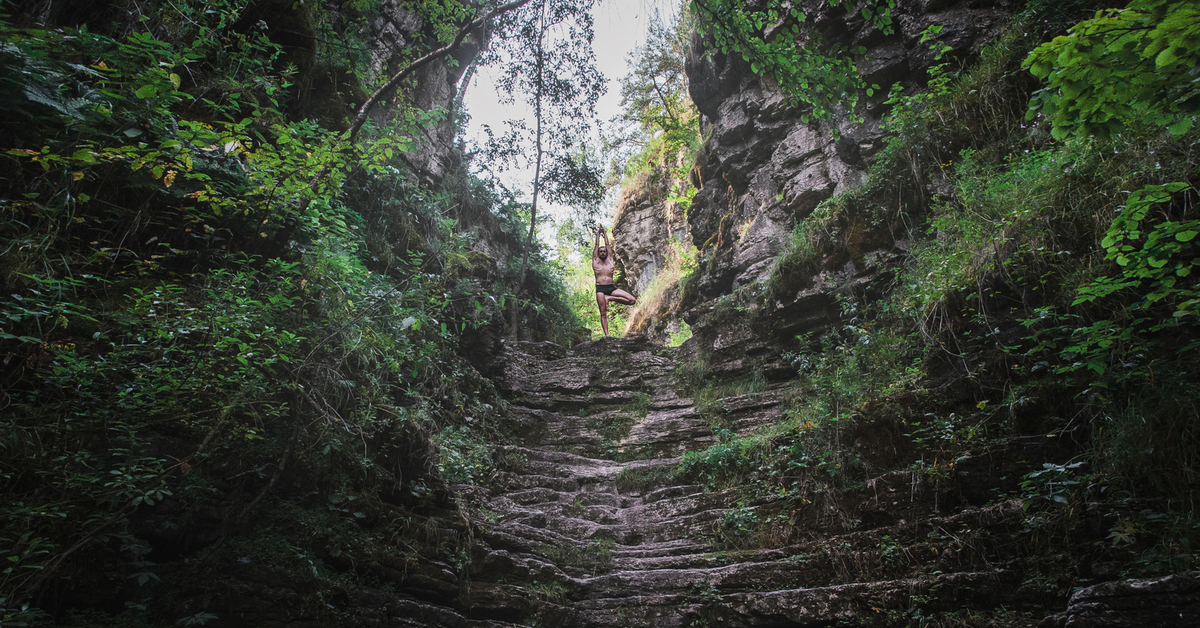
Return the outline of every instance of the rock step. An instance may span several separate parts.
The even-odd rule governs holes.
[[[859,571],[882,568],[887,563],[894,570],[921,563],[936,563],[938,569],[949,573],[965,562],[967,566],[994,551],[986,540],[989,526],[1004,525],[1023,514],[1019,502],[1012,501],[980,508],[969,508],[954,515],[827,536],[820,541],[767,549],[745,550],[723,550],[698,539],[716,529],[715,522],[725,513],[724,509],[705,510],[692,517],[676,516],[669,520],[656,522],[640,517],[635,525],[607,523],[555,515],[544,510],[521,509],[491,528],[491,533],[503,537],[514,551],[545,552],[547,547],[576,548],[580,551],[595,551],[594,544],[607,539],[615,542],[607,551],[611,557],[611,568],[624,571],[686,570],[723,573],[731,562],[743,565],[792,563],[792,567],[776,568],[782,574],[813,569],[815,564],[826,568],[833,559],[863,564]],[[940,531],[941,541],[930,542],[929,531]]]
[[[513,493],[491,500],[491,508],[502,514],[535,508],[539,508],[568,516],[574,516],[588,508],[607,508],[628,518],[641,518],[646,526],[655,526],[658,519],[726,507],[735,497],[720,493],[705,492],[696,487],[676,487],[682,490],[673,492],[651,493],[643,497],[633,496],[623,496],[607,487],[586,484],[581,490],[556,490],[550,487],[538,486],[521,489]],[[542,484],[546,476],[520,476]],[[551,478],[552,482],[560,485],[571,481]],[[517,478],[506,478],[516,484]],[[638,521],[630,520],[632,526]]]
[[[643,493],[638,491],[620,492],[614,483],[600,482],[583,487],[579,490],[561,491],[548,487],[533,487],[505,493],[505,497],[516,503],[524,504],[564,502],[573,502],[577,497],[587,504],[607,504],[619,502],[628,507],[633,504],[641,504],[684,497],[691,497],[705,492],[703,485],[680,484],[658,488]],[[505,472],[513,478],[524,474],[516,472]],[[553,482],[557,484],[562,482],[562,478],[552,477]],[[533,477],[551,477],[541,475]]]
[[[708,544],[686,539],[679,539],[643,545],[630,546],[615,544],[611,551],[615,561],[620,559],[651,558],[671,556],[693,556],[708,553],[712,549]]]
[[[950,611],[962,608],[993,608],[1014,602],[1019,578],[1002,572],[970,572],[919,578],[877,581],[808,588],[798,588],[721,594],[712,590],[706,582],[696,580],[686,593],[639,595],[582,600],[573,604],[580,616],[579,624],[590,628],[625,627],[632,625],[661,627],[694,625],[703,621],[705,625],[735,628],[750,627],[815,627],[864,625],[864,618],[884,619],[887,613]]]
[[[525,544],[554,542],[580,544],[603,538],[612,539],[617,543],[630,546],[653,544],[681,539],[698,538],[711,532],[714,522],[721,520],[724,510],[708,510],[693,515],[681,516],[669,521],[660,522],[657,526],[633,525],[618,523],[601,523],[584,519],[552,519],[544,513],[524,511],[518,514],[511,520],[503,520],[489,528],[494,532],[501,532],[511,538],[525,539]]]
[[[493,552],[476,560],[472,598],[480,604],[468,617],[481,620],[494,609],[498,620],[570,627],[759,627],[857,625],[876,619],[884,625],[910,619],[914,610],[986,609],[1009,603],[1019,585],[1005,572],[988,570],[1009,552],[991,542],[1000,526],[1009,526],[1024,514],[1017,502],[962,509],[947,517],[928,512],[933,507],[910,493],[916,486],[909,471],[888,472],[845,494],[844,511],[832,516],[826,506],[790,504],[798,518],[796,527],[779,522],[780,504],[749,498],[744,490],[710,491],[699,485],[680,485],[672,472],[686,450],[703,450],[717,441],[710,419],[743,436],[779,420],[791,402],[780,386],[706,403],[703,417],[692,399],[679,397],[672,360],[642,338],[587,342],[570,352],[542,343],[515,343],[500,388],[529,435],[525,446],[506,448],[506,458],[518,461],[497,476],[492,489],[474,499],[499,516],[499,522],[481,525],[479,537]],[[597,431],[643,395],[651,395],[646,416],[636,417],[626,437],[610,443]],[[759,513],[762,526],[740,539],[721,527],[726,514],[743,504]],[[601,446],[620,456],[640,455],[646,459],[622,462],[595,457]]]

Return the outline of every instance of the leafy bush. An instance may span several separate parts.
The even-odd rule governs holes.
[[[479,481],[492,473],[491,449],[506,437],[495,390],[458,356],[460,338],[487,333],[513,276],[475,246],[478,239],[500,233],[491,251],[509,250],[515,212],[483,184],[454,173],[437,189],[418,185],[403,160],[414,136],[441,115],[410,110],[385,128],[369,128],[358,146],[341,146],[340,132],[312,119],[294,121],[286,96],[295,72],[269,30],[246,23],[243,3],[183,3],[139,23],[114,28],[21,28],[0,20],[3,127],[13,139],[0,159],[0,279],[13,297],[0,303],[0,336],[6,412],[0,423],[0,514],[8,524],[9,569],[0,575],[5,621],[38,615],[31,601],[48,582],[95,590],[133,605],[120,622],[172,623],[173,601],[149,592],[158,578],[171,584],[161,590],[196,590],[219,599],[233,584],[206,572],[252,554],[266,568],[309,583],[379,575],[334,573],[339,552],[417,554],[462,566],[459,541],[428,532],[443,527],[413,510],[444,499],[441,483]],[[205,550],[186,549],[189,571],[146,563],[140,526],[151,515],[207,540]],[[551,304],[529,318],[539,328],[555,330],[566,309],[552,299],[562,291],[544,263],[534,269],[531,294]],[[132,575],[137,588],[101,589]],[[297,19],[323,10],[296,5]],[[322,550],[315,530],[332,540]],[[342,6],[347,15],[369,6]]]
[[[1060,36],[1033,51],[1023,65],[1049,84],[1034,96],[1027,119],[1044,114],[1053,125],[1052,136],[1060,141],[1071,135],[1108,137],[1128,130],[1131,125],[1167,129],[1173,136],[1181,136],[1194,126],[1196,113],[1200,113],[1200,91],[1197,87],[1196,67],[1200,59],[1200,11],[1191,2],[1180,0],[1135,0],[1122,9],[1109,9],[1072,27],[1067,35]]]
[[[762,444],[759,440],[751,438],[739,438],[727,430],[722,430],[719,435],[720,442],[702,451],[687,451],[680,462],[679,474],[684,477],[705,483],[710,489],[731,482],[735,482],[755,468],[760,459],[759,450]]]

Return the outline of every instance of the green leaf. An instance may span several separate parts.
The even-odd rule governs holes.
[[[139,98],[149,98],[157,95],[158,91],[157,86],[151,84],[147,84],[135,91],[135,96]]]
[[[1175,239],[1181,242],[1188,242],[1195,238],[1199,232],[1192,230],[1182,231],[1175,234]]]
[[[1173,135],[1177,137],[1181,136],[1187,132],[1191,128],[1193,124],[1191,116],[1187,116],[1185,115],[1172,124],[1167,127],[1167,130]]]
[[[1157,69],[1161,69],[1178,61],[1178,57],[1176,51],[1182,49],[1168,47],[1158,54],[1155,60],[1155,65]]]

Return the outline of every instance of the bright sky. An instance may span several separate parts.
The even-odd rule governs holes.
[[[619,112],[620,92],[618,80],[627,73],[626,56],[644,41],[648,26],[657,8],[665,21],[678,10],[678,3],[672,0],[600,0],[593,10],[595,34],[594,42],[598,68],[608,80],[606,93],[597,104],[597,118],[606,122]],[[466,94],[465,103],[471,118],[465,133],[468,143],[478,142],[485,137],[481,128],[486,124],[497,130],[503,130],[505,120],[532,116],[531,109],[518,102],[511,105],[499,105],[493,80],[498,74],[495,68],[479,68]],[[509,171],[501,178],[510,188],[526,190],[526,200],[531,187],[532,171],[524,172]],[[548,207],[550,213],[557,213],[553,207]]]

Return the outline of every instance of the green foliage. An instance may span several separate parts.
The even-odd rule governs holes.
[[[817,243],[820,236],[817,232],[821,230],[828,221],[828,211],[834,204],[822,204],[811,214],[795,224],[790,238],[786,240],[767,281],[768,286],[773,294],[781,298],[789,298],[799,291],[805,278],[811,275],[819,263],[821,255]]]
[[[723,515],[720,523],[718,536],[728,544],[737,544],[748,539],[756,533],[760,522],[757,512],[752,508],[747,507],[740,501],[737,507],[727,510]]]
[[[949,71],[947,62],[933,65],[928,68],[929,79],[925,90],[907,96],[903,96],[903,87],[898,83],[892,86],[887,103],[894,106],[884,119],[884,128],[890,131],[903,130],[896,127],[902,127],[904,119],[911,119],[920,115],[920,111],[937,105],[950,94],[955,79]],[[941,61],[945,54],[951,51],[951,47],[938,41],[937,36],[944,29],[943,25],[933,24],[923,30],[918,43],[927,45],[934,54],[933,61]],[[890,143],[898,141],[904,135],[901,133],[884,140]]]
[[[608,415],[596,415],[589,417],[586,423],[587,427],[597,432],[607,441],[619,441],[627,436],[636,420],[634,416],[625,412],[618,412]]]
[[[937,308],[950,296],[959,292],[977,292],[983,278],[1008,270],[1023,256],[1029,256],[1041,245],[1046,234],[1044,218],[1071,166],[1071,155],[1063,151],[1033,151],[1000,165],[988,167],[977,162],[975,150],[963,149],[955,170],[958,188],[954,204],[938,203],[932,205],[925,239],[913,248],[913,265],[904,277],[901,291],[897,298],[905,305],[921,313],[924,329],[936,328],[944,313]]]
[[[1042,469],[1025,474],[1020,485],[1026,501],[1023,506],[1027,509],[1035,505],[1035,500],[1047,500],[1057,505],[1067,505],[1073,488],[1081,483],[1075,470],[1084,465],[1083,461],[1064,464],[1044,463]]]
[[[639,392],[634,394],[634,398],[623,407],[623,411],[633,416],[638,419],[646,417],[653,399],[649,394],[643,392]]]
[[[409,111],[394,128],[368,128],[361,145],[339,147],[339,133],[312,120],[293,121],[286,95],[294,73],[265,29],[244,24],[241,3],[184,3],[111,36],[82,27],[21,29],[0,21],[0,85],[8,143],[0,160],[0,274],[7,296],[0,306],[6,413],[0,423],[0,507],[9,567],[0,579],[5,624],[38,617],[32,601],[46,583],[99,589],[110,581],[134,583],[109,595],[132,605],[117,623],[204,623],[204,614],[174,612],[166,598],[144,603],[155,582],[223,596],[223,579],[185,580],[245,556],[307,584],[377,576],[339,573],[339,556],[414,553],[465,566],[456,542],[430,536],[423,515],[384,533],[379,528],[436,499],[439,483],[481,481],[492,472],[491,449],[504,438],[495,391],[457,356],[459,339],[492,324],[502,300],[484,292],[513,278],[473,244],[516,223],[495,194],[454,172],[436,191],[415,184],[401,156],[424,126],[438,124],[445,113]],[[206,552],[188,549],[189,573],[147,563],[138,525],[164,512],[189,535],[194,512],[216,513]],[[544,264],[535,264],[532,296],[551,299],[559,290]],[[297,505],[280,492],[291,486],[309,486],[320,508]],[[314,6],[310,18],[343,24]],[[346,11],[371,10],[362,2]]]
[[[635,459],[641,455],[642,451],[619,448],[618,442],[627,438],[633,426],[639,420],[647,416],[652,398],[644,392],[637,392],[634,397],[617,411],[592,413],[587,419],[585,425],[599,434],[603,439],[596,451],[592,452],[595,456],[616,459]]]
[[[1108,318],[1079,325],[1064,317],[1048,329],[1044,322],[1057,316],[1050,308],[1039,309],[1037,317],[1025,322],[1037,330],[1034,337],[1041,341],[1034,352],[1053,351],[1064,361],[1056,368],[1059,373],[1090,371],[1100,378],[1093,383],[1102,386],[1150,377],[1155,354],[1149,350],[1157,343],[1154,332],[1195,326],[1196,306],[1200,299],[1192,273],[1193,267],[1199,263],[1193,242],[1200,229],[1200,222],[1193,220],[1147,221],[1147,213],[1154,204],[1169,201],[1173,192],[1181,192],[1190,188],[1185,183],[1146,186],[1130,194],[1127,204],[1122,207],[1101,242],[1106,259],[1116,263],[1120,274],[1102,275],[1079,287],[1072,305],[1111,303],[1124,293],[1133,294],[1134,300],[1120,309],[1121,321]],[[1180,342],[1192,336],[1174,337],[1175,352],[1181,357],[1195,350],[1198,341]]]
[[[1052,122],[1054,139],[1063,140],[1069,135],[1108,137],[1136,124],[1165,129],[1179,137],[1192,128],[1200,108],[1200,9],[1188,0],[1133,0],[1125,8],[1103,11],[1071,28],[1069,34],[1058,37],[1034,50],[1024,64],[1034,74],[1049,84],[1035,95],[1026,118],[1032,120],[1040,113]]]
[[[721,441],[702,451],[687,451],[680,462],[678,474],[682,477],[701,482],[711,489],[741,480],[756,469],[763,460],[762,451],[764,444],[759,438],[739,438],[727,430],[721,430],[718,435]]]
[[[708,381],[708,363],[702,359],[677,362],[673,375],[676,388],[683,394],[694,395],[703,389]]]
[[[808,386],[816,395],[799,414],[815,413],[819,416],[848,418],[855,408],[870,400],[910,390],[920,376],[924,354],[916,340],[917,334],[908,326],[913,324],[887,302],[862,309],[855,301],[843,302],[843,326],[822,338],[819,352],[802,351],[784,354],[798,374],[806,378]]]
[[[653,184],[665,174],[670,178],[666,183],[670,200],[686,209],[695,192],[685,179],[700,145],[699,115],[688,95],[684,62],[695,26],[695,19],[685,5],[673,23],[664,23],[657,19],[651,22],[645,42],[626,59],[629,71],[621,80],[621,112],[612,122],[625,126],[614,139],[610,139],[608,149],[616,153],[610,177],[624,179],[626,185],[645,185],[638,177],[645,173]]]
[[[541,581],[535,580],[524,586],[524,591],[531,604],[536,607],[540,607],[549,604],[557,604],[562,602],[566,596],[567,592],[566,588],[562,583],[555,581]]]
[[[756,369],[747,376],[734,381],[719,384],[714,381],[703,381],[703,363],[694,363],[677,369],[677,377],[682,375],[690,379],[689,394],[691,394],[701,417],[706,421],[714,433],[727,426],[726,415],[730,410],[725,402],[726,398],[738,396],[753,396],[765,391],[767,387],[765,375],[761,369]],[[699,372],[691,371],[696,368]]]
[[[537,548],[538,553],[550,560],[557,566],[582,568],[594,576],[605,572],[611,569],[613,558],[612,552],[616,542],[610,538],[591,538],[584,544],[577,544],[572,542],[552,545],[542,545]]]
[[[473,7],[468,7],[455,0],[406,0],[403,7],[414,12],[432,24],[436,43],[441,44],[450,43],[461,25],[474,15]],[[359,0],[359,2],[372,2],[378,0]]]
[[[862,48],[847,48],[820,41],[804,42],[799,40],[800,26],[808,17],[799,5],[781,2],[769,2],[753,5],[727,0],[692,0],[692,10],[698,17],[699,30],[714,41],[715,49],[722,53],[741,56],[755,74],[772,77],[788,97],[806,110],[801,121],[828,120],[836,109],[843,108],[852,114],[862,91],[869,96],[880,87],[865,85],[851,56],[864,53]],[[861,2],[846,0],[828,0],[831,6],[844,5],[850,11],[858,10],[863,18],[887,34],[892,32],[891,9],[895,7],[895,0],[872,0]]]
[[[450,425],[434,436],[434,442],[438,447],[440,455],[439,476],[447,482],[457,484],[473,484],[482,483],[491,473],[494,468],[489,443],[482,435],[468,425]]]
[[[1113,218],[1107,229],[1097,236],[1105,265],[1093,268],[1072,290],[1074,314],[1050,306],[1039,308],[1024,323],[1034,331],[1034,354],[1050,352],[1062,361],[1056,367],[1058,373],[1092,372],[1095,384],[1106,386],[1128,380],[1149,377],[1152,360],[1168,357],[1156,351],[1147,351],[1158,345],[1157,335],[1168,329],[1185,332],[1173,342],[1180,356],[1190,348],[1186,330],[1194,326],[1193,310],[1197,299],[1194,276],[1196,220],[1187,220],[1180,204],[1167,205],[1162,211],[1150,211],[1171,199],[1173,191],[1181,202],[1191,196],[1186,183],[1157,183],[1142,186],[1129,195],[1126,203],[1113,210]]]
[[[677,480],[678,470],[677,465],[647,465],[639,466],[625,465],[614,479],[618,490],[624,493],[635,492],[644,493],[654,489],[669,486]]]
[[[1195,254],[1193,242],[1200,233],[1200,220],[1165,220],[1156,224],[1143,224],[1151,207],[1156,204],[1171,201],[1171,195],[1191,189],[1186,183],[1177,182],[1161,185],[1148,185],[1132,193],[1101,241],[1101,247],[1105,248],[1105,259],[1115,261],[1122,269],[1123,280],[1102,277],[1079,289],[1080,295],[1073,304],[1093,301],[1125,288],[1138,288],[1145,293],[1143,305],[1148,307],[1164,300],[1176,305],[1175,317],[1197,314],[1200,294],[1185,283],[1200,260]]]
[[[623,122],[636,125],[651,135],[664,134],[695,133],[694,126],[695,107],[688,97],[684,63],[695,27],[692,13],[684,6],[672,24],[663,23],[658,16],[649,25],[645,41],[627,57],[629,72],[621,80],[621,113],[618,119]]]
[[[909,315],[930,358],[941,352],[963,378],[980,382],[1000,381],[1008,392],[1002,413],[993,413],[985,400],[973,411],[935,412],[909,418],[907,438],[928,456],[920,468],[938,482],[947,472],[937,461],[1001,433],[1073,433],[1084,451],[1075,459],[1030,469],[1021,493],[1041,521],[1064,527],[1072,509],[1061,507],[1085,499],[1113,503],[1114,490],[1130,501],[1112,508],[1126,513],[1162,496],[1169,500],[1194,493],[1195,399],[1193,353],[1194,245],[1194,162],[1191,134],[1176,140],[1160,126],[1129,121],[1108,140],[1055,133],[1034,113],[1024,125],[1014,118],[1013,96],[987,101],[987,94],[1002,94],[1024,42],[1010,32],[984,50],[979,65],[939,75],[953,80],[935,84],[927,98],[903,100],[888,124],[898,135],[874,164],[872,177],[899,179],[914,171],[946,179],[936,200],[911,205],[922,211],[903,215],[919,225],[909,264],[875,314]],[[838,201],[841,207],[860,208],[864,196],[877,194],[879,182],[867,182],[863,192]],[[830,250],[819,228],[805,225],[805,235],[826,256]],[[971,135],[955,133],[959,124],[972,124]],[[1028,332],[1011,328],[1016,319],[1023,320]]]
[[[680,320],[679,323],[679,331],[670,333],[670,339],[666,346],[673,347],[678,347],[692,337],[690,325],[685,321]]]
[[[1158,482],[1172,477],[1170,492],[1192,490],[1174,479],[1191,464],[1193,386],[1184,383],[1192,369],[1177,350],[1191,345],[1192,251],[1189,184],[1172,184],[1194,177],[1187,148],[1134,126],[1111,141],[1072,137],[1058,145],[1036,124],[1018,134],[996,133],[974,138],[974,148],[951,153],[921,152],[923,168],[933,160],[953,185],[952,193],[931,204],[926,214],[925,236],[912,246],[912,261],[891,297],[898,310],[915,313],[923,339],[963,357],[997,350],[1028,360],[1009,371],[1013,387],[1012,417],[1038,412],[1037,426],[1070,424],[1059,413],[1077,412],[1092,417],[1087,465],[1089,482],[1105,481],[1124,486],[1164,486]],[[976,113],[955,103],[976,70],[969,70],[943,94],[906,113],[899,130],[950,128]],[[923,446],[959,447],[990,431],[985,411],[981,418],[935,416],[915,425],[911,435]],[[1025,347],[1000,342],[1007,317],[1023,318],[1031,333]],[[1166,385],[1181,404],[1160,404],[1136,388]],[[1070,499],[1083,486],[1065,484],[1046,494]],[[1009,429],[1032,429],[1031,419],[1012,419]],[[1151,462],[1143,452],[1155,450],[1154,473],[1144,471]],[[912,162],[896,161],[890,167],[912,169]],[[917,123],[936,113],[938,125]],[[1162,343],[1164,332],[1176,334],[1169,346]],[[913,144],[905,140],[894,145],[911,152]],[[1026,479],[1037,483],[1050,475],[1042,473]],[[1156,435],[1170,433],[1173,442],[1159,441]],[[980,66],[996,63],[985,55]],[[1037,410],[1018,408],[1042,403]],[[1072,390],[1082,395],[1068,402]]]

